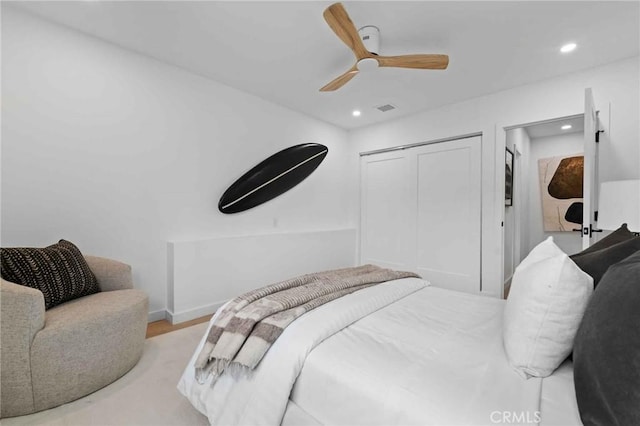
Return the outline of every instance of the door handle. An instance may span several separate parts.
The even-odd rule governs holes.
[[[589,228],[573,228],[571,231],[584,233],[584,235],[592,235],[592,233],[597,232],[603,232],[603,230],[599,229],[594,229],[591,223]]]

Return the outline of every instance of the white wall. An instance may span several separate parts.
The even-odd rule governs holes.
[[[531,154],[531,140],[525,129],[520,128],[520,136],[515,143],[515,148],[519,154],[516,159],[518,168],[516,172],[518,180],[515,190],[519,199],[515,203],[515,210],[517,213],[517,224],[527,224],[530,220],[530,212],[531,206],[528,195],[531,183],[528,177],[530,173],[530,165],[528,160]],[[530,250],[530,234],[527,228],[520,226],[516,229],[517,242],[520,246],[514,250],[517,255],[514,259],[514,269],[528,254]]]
[[[544,232],[539,177],[538,159],[584,153],[584,132],[575,132],[566,134],[531,139],[530,148],[530,154],[527,160],[529,169],[528,178],[528,196],[530,208],[528,222],[522,222],[526,226],[529,237],[529,245],[526,253],[549,236],[553,236],[555,243],[566,253],[570,255],[582,251],[582,236],[580,232]],[[576,228],[581,228],[581,225],[575,225]]]
[[[167,308],[167,318],[173,323],[186,321],[211,314],[227,301],[243,293],[269,283],[273,283],[304,274],[356,265],[354,245],[357,231],[353,228],[327,231],[293,232],[273,234],[178,241],[169,244],[169,290]],[[211,259],[217,259],[213,269]]]
[[[2,246],[45,246],[63,238],[76,242],[84,253],[119,259],[133,266],[135,286],[148,292],[152,312],[166,309],[167,241],[303,230],[323,230],[356,226],[349,197],[353,195],[342,183],[353,178],[348,167],[347,133],[343,130],[161,62],[13,10],[4,3],[2,18]],[[330,148],[325,161],[307,180],[273,201],[238,215],[223,215],[216,210],[220,195],[237,177],[268,156],[288,146],[308,142],[323,143]]]
[[[505,283],[511,279],[516,267],[528,252],[528,243],[529,239],[528,227],[520,225],[528,223],[529,217],[529,166],[530,138],[525,128],[516,128],[506,131],[506,145],[514,154],[513,201],[511,206],[505,207],[504,218],[504,279]]]
[[[601,139],[600,174],[602,181],[640,177],[640,132],[638,120],[639,115],[640,69],[638,56],[604,66],[496,93],[350,132],[350,145],[353,154],[383,148],[479,132],[483,134],[483,160],[482,291],[489,296],[501,294],[502,254],[503,186],[504,176],[502,163],[504,159],[505,133],[503,128],[577,114],[584,112],[584,90],[589,87],[593,88],[596,105],[601,111],[602,126],[606,132]],[[356,155],[350,155],[351,182],[357,182],[358,166]],[[357,186],[353,190],[357,195]]]

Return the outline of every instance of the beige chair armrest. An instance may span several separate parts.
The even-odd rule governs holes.
[[[31,376],[31,348],[35,335],[45,326],[45,314],[44,295],[38,290],[1,280],[0,285],[0,359],[2,391],[1,395],[0,416],[4,413],[27,413],[34,411],[34,403]]]
[[[127,264],[115,260],[93,256],[84,256],[91,270],[96,277],[101,291],[110,291],[126,289],[132,289],[133,285],[131,267]]]

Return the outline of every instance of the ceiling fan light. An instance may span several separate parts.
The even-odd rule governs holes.
[[[377,59],[373,58],[366,58],[359,60],[357,64],[357,67],[359,71],[364,71],[364,72],[376,69],[379,67],[379,63]]]

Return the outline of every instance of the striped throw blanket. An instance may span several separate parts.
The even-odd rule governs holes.
[[[387,281],[403,278],[420,276],[410,272],[394,271],[371,265],[334,270],[304,275],[248,292],[232,300],[218,315],[210,329],[205,344],[195,363],[197,381],[203,383],[211,375],[216,378],[229,367],[241,370],[255,368],[273,343],[288,325],[305,313],[332,300],[364,288]]]

